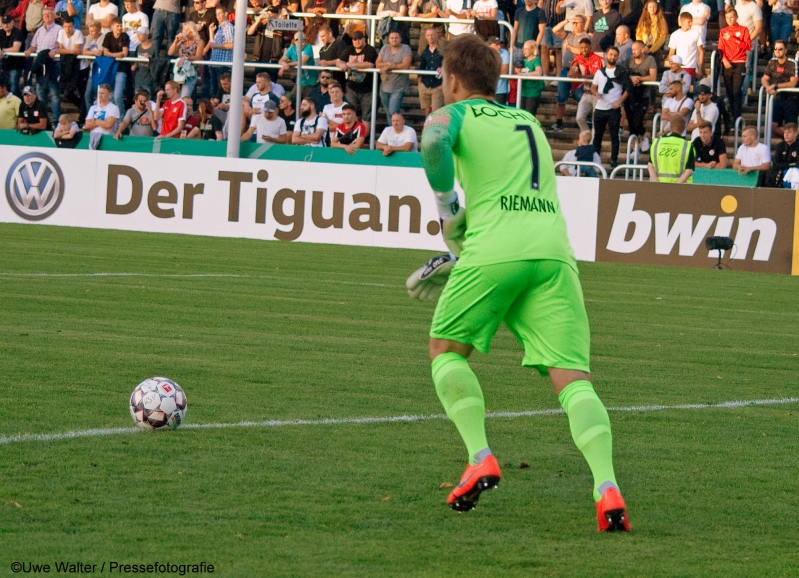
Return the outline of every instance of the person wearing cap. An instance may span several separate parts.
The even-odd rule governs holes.
[[[149,27],[150,23],[148,17],[140,8],[137,0],[125,0],[124,5],[126,13],[121,19],[122,23],[123,31],[127,33],[130,39],[130,43],[129,48],[130,52],[134,52],[138,46],[139,42],[137,34],[138,29],[142,27]]]
[[[149,35],[149,28],[145,26],[141,26],[135,31],[138,43],[136,50],[136,57],[147,59],[149,62],[140,62],[134,63],[131,67],[131,71],[134,75],[134,91],[141,89],[146,90],[150,95],[154,94],[154,80],[149,61],[159,56],[154,44],[151,41]]]
[[[4,74],[0,74],[0,129],[12,130],[17,128],[17,120],[19,116],[19,111],[22,103],[20,98],[14,95],[9,89],[9,84]]]
[[[694,105],[694,109],[689,120],[687,127],[687,131],[691,131],[690,141],[699,138],[699,126],[704,122],[709,122],[714,132],[720,115],[720,112],[717,106],[712,100],[712,91],[707,85],[701,84],[697,90],[697,99]]]
[[[48,117],[48,113],[46,105],[39,99],[31,86],[25,86],[22,91],[23,97],[23,101],[20,107],[17,122],[17,129],[30,134],[34,134],[42,130],[49,130],[51,126]]]
[[[360,72],[364,69],[373,68],[378,58],[378,54],[374,47],[368,44],[364,34],[360,31],[355,31],[352,35],[352,45],[343,51],[337,60],[336,66],[347,73],[347,82],[345,92],[347,102],[354,105],[359,116],[365,124],[371,123],[372,89],[372,74]]]
[[[4,69],[7,78],[9,90],[19,98],[21,93],[19,87],[19,83],[25,63],[25,59],[13,56],[6,56],[6,52],[20,52],[25,42],[25,34],[21,31],[13,26],[13,19],[7,15],[2,17],[2,23],[0,26],[0,57],[2,60],[0,68]]]
[[[648,164],[648,170],[651,181],[682,184],[692,182],[692,175],[695,168],[695,155],[693,145],[682,136],[685,131],[685,117],[676,114],[670,123],[672,132],[661,137],[654,139],[650,152],[650,160]]]
[[[678,55],[674,55],[669,58],[669,69],[664,71],[659,84],[659,92],[664,100],[672,82],[676,80],[680,82],[683,86],[683,92],[687,94],[692,83],[691,76],[682,69],[682,58]]]
[[[799,67],[795,61],[787,58],[787,42],[778,39],[774,44],[774,57],[769,62],[761,78],[761,83],[767,93],[773,97],[772,104],[772,132],[775,136],[782,137],[782,125],[786,123],[796,123],[799,112],[799,101],[796,93],[778,93],[777,89],[795,88],[799,80]]]
[[[492,37],[488,39],[488,44],[491,48],[499,53],[501,62],[501,74],[505,75],[509,74],[510,68],[510,57],[509,53],[502,45],[502,43],[498,37]],[[508,103],[509,83],[507,79],[500,78],[497,84],[495,95],[496,102],[504,105]]]
[[[83,0],[59,0],[55,5],[54,9],[56,14],[60,16],[65,13],[72,19],[76,30],[80,30],[83,17],[84,8],[84,4]],[[62,20],[62,26],[63,24],[64,20]]]
[[[752,48],[750,33],[747,27],[738,24],[738,14],[734,8],[728,7],[725,13],[725,19],[727,23],[727,27],[721,29],[719,35],[718,50],[721,55],[722,71],[727,97],[730,103],[730,111],[734,122],[741,115],[743,102],[743,78],[746,72],[746,64],[748,53]]]

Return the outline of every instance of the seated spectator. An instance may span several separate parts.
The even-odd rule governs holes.
[[[632,55],[632,47],[633,41],[631,37],[629,28],[625,25],[621,25],[617,27],[615,37],[615,42],[614,46],[619,49],[619,62],[622,63],[626,62]]]
[[[488,40],[488,45],[499,53],[501,61],[501,74],[505,75],[509,74],[510,68],[510,56],[508,51],[503,47],[501,42],[498,37],[493,37]],[[510,87],[507,79],[500,78],[497,85],[495,96],[496,102],[505,105],[508,103],[508,96]]]
[[[168,48],[168,55],[178,57],[173,70],[173,79],[181,85],[181,97],[192,97],[198,78],[197,71],[192,63],[203,58],[204,44],[199,35],[193,22],[185,22],[182,27],[182,31],[178,34]]]
[[[72,19],[67,19],[57,37],[61,62],[60,71],[60,89],[67,101],[76,104],[80,104],[85,90],[84,82],[88,77],[89,62],[85,60],[78,60],[78,56],[83,52],[84,37],[80,30],[76,30]]]
[[[381,70],[384,77],[379,89],[382,106],[386,111],[387,124],[391,124],[391,116],[402,109],[402,102],[409,85],[409,76],[404,74],[397,74],[390,71],[410,69],[413,55],[409,45],[401,43],[401,34],[397,31],[391,31],[388,36],[388,43],[382,47],[376,62],[376,67]]]
[[[289,138],[287,144],[292,144],[292,139],[296,121],[296,112],[294,105],[296,98],[294,93],[288,93],[280,97],[279,116],[285,121]]]
[[[220,141],[224,140],[223,133],[223,125],[219,118],[214,114],[214,107],[210,100],[202,99],[198,106],[198,125],[188,134],[187,138],[191,139],[212,140]]]
[[[331,102],[331,98],[329,94],[329,90],[332,80],[332,73],[329,71],[320,71],[319,76],[319,82],[312,88],[308,94],[308,97],[313,98],[316,104],[317,110],[322,110]],[[278,98],[281,94],[277,94]]]
[[[405,124],[405,118],[401,111],[393,115],[391,121],[391,126],[386,127],[381,134],[376,144],[376,150],[383,150],[383,156],[388,156],[396,152],[407,152],[411,151],[416,152],[418,149],[418,138],[415,130]]]
[[[336,84],[332,84],[329,89],[329,93],[331,102],[324,107],[322,113],[326,118],[328,122],[328,131],[334,132],[338,126],[343,122],[343,108],[347,103],[344,99],[344,94],[340,85]]]
[[[303,44],[302,53],[303,53],[302,60],[303,67],[299,82],[303,95],[307,95],[311,89],[318,81],[318,71],[314,70],[309,70],[305,66],[314,66],[315,63],[312,44]],[[298,36],[294,41],[281,58],[279,62],[281,66],[278,72],[278,76],[282,76],[292,68],[296,69],[298,59],[297,52]]]
[[[440,0],[414,0],[409,9],[409,15],[414,18],[431,19],[444,17],[444,5],[447,3]],[[442,47],[446,42],[445,38],[446,32],[444,25],[439,23],[431,24],[422,23],[420,26],[420,34],[418,48],[418,53],[422,56],[430,41],[426,31],[432,28],[437,31],[437,44]]]
[[[343,106],[343,122],[339,124],[331,140],[331,148],[343,148],[349,155],[354,155],[356,151],[364,146],[367,133],[366,127],[362,122],[358,121],[354,106],[347,104]]]
[[[772,119],[772,133],[780,138],[782,134],[781,124],[788,123],[796,124],[799,113],[799,96],[795,93],[777,93],[777,89],[790,88],[795,88],[799,80],[799,65],[787,57],[787,46],[785,41],[779,40],[774,43],[774,57],[769,62],[761,78],[761,83],[769,95],[773,96],[772,105],[773,114]]]
[[[123,32],[121,22],[118,18],[114,17],[111,22],[111,32],[105,35],[103,42],[104,56],[110,57],[118,59],[128,57],[130,40],[127,34]],[[114,81],[114,102],[120,111],[125,110],[124,101],[124,94],[127,77],[131,64],[128,62],[119,62]]]
[[[5,75],[0,74],[0,129],[12,130],[17,128],[17,121],[19,114],[21,103],[20,99],[10,91],[9,83]]]
[[[131,70],[134,74],[134,91],[139,89],[146,90],[151,96],[154,92],[155,82],[152,69],[149,62],[138,62],[131,65]],[[149,34],[149,29],[146,27],[141,27],[135,31],[138,41],[136,52],[137,57],[146,59],[149,61],[159,56],[156,51],[154,44],[150,41]]]
[[[86,20],[88,27],[94,22],[98,22],[101,26],[101,33],[106,34],[110,31],[113,18],[118,17],[119,11],[117,5],[108,0],[100,0],[99,3],[92,4],[89,8]]]
[[[197,114],[193,107],[193,99],[187,96],[181,99],[185,103],[187,120],[179,136],[181,138],[187,138],[187,135],[199,126],[199,114]]]
[[[247,119],[243,122],[248,122],[252,117],[261,115],[266,102],[271,101],[277,106],[280,102],[279,95],[273,92],[273,88],[279,86],[277,83],[272,83],[269,74],[265,72],[260,72],[256,75],[255,90],[250,89],[242,99],[242,113]],[[279,88],[282,92],[282,87]]]
[[[754,171],[768,171],[772,166],[770,150],[765,144],[758,142],[759,135],[757,129],[753,127],[748,127],[743,130],[742,137],[743,144],[739,147],[733,162],[733,169],[737,170],[739,175],[744,175]]]
[[[538,47],[535,41],[529,40],[524,43],[523,49],[524,59],[521,66],[514,69],[515,74],[534,77],[543,75],[542,63],[538,55]],[[545,87],[545,83],[540,80],[520,80],[520,90],[522,102],[522,108],[536,116],[540,101],[541,94]]]
[[[686,120],[694,106],[694,101],[682,93],[682,83],[679,81],[673,81],[670,86],[666,96],[663,102],[662,117],[663,134],[673,132],[668,123],[676,116],[680,116]]]
[[[680,29],[673,32],[670,37],[669,42],[669,57],[676,55],[681,57],[683,70],[691,76],[691,81],[700,78],[704,76],[704,44],[702,41],[701,33],[697,30],[692,28],[693,17],[690,13],[682,12],[679,17]]]
[[[19,115],[17,121],[17,129],[26,134],[35,134],[43,130],[50,130],[51,125],[48,116],[47,106],[38,98],[31,86],[25,86],[22,91],[23,97],[23,101],[19,109]]]
[[[569,161],[592,162],[602,166],[601,158],[594,148],[592,141],[592,131],[581,131],[578,137],[577,148],[566,153],[561,161]],[[560,165],[560,171],[565,176],[578,176],[578,168],[580,176],[597,177],[597,170],[593,167],[585,167],[577,165]]]
[[[13,19],[9,16],[3,16],[0,28],[0,68],[5,72],[9,90],[19,98],[20,93],[19,83],[24,67],[25,59],[13,56],[7,56],[5,52],[21,52],[26,38],[24,33],[13,26]]]
[[[669,92],[671,83],[678,80],[682,85],[684,94],[688,94],[692,83],[691,76],[682,69],[682,59],[679,55],[674,55],[669,58],[669,69],[664,72],[661,78],[659,86],[659,91],[664,100],[667,96],[666,93]]]
[[[58,60],[58,36],[63,27],[55,23],[55,16],[52,8],[45,6],[42,12],[43,24],[34,35],[29,48],[25,52],[26,57],[30,57],[33,52],[39,53],[31,67],[36,76],[36,86],[37,98],[42,101],[49,97],[50,108],[54,118],[59,118],[61,113],[61,104],[59,79],[60,73],[60,68]]]
[[[593,71],[589,77],[586,73],[585,78],[593,78],[593,73],[602,68],[602,59],[591,51],[590,37],[585,30],[585,16],[578,14],[573,16],[571,21],[564,20],[552,29],[553,33],[563,40],[563,67],[560,71],[560,77],[573,77],[577,74],[582,75],[584,68],[587,73],[592,66],[587,63],[593,58]],[[570,95],[579,103],[585,90],[585,83],[575,83],[559,82],[557,89],[556,112],[556,122],[549,129],[558,132],[563,130],[563,119],[565,112],[565,105]],[[573,64],[579,58],[584,60],[583,51],[589,53],[588,60],[584,66]],[[571,23],[571,32],[566,30]],[[581,43],[585,39],[587,43]]]
[[[58,124],[54,130],[53,136],[55,143],[58,148],[67,148],[74,149],[82,139],[82,133],[77,123],[70,120],[69,115],[63,114],[59,118]]]
[[[295,125],[292,136],[292,140],[293,144],[315,147],[323,147],[327,146],[328,123],[325,117],[317,113],[314,101],[306,97],[301,101],[300,118],[299,123]]]
[[[180,86],[174,81],[171,80],[166,83],[165,88],[157,93],[156,106],[156,120],[162,120],[160,135],[155,138],[180,138],[181,133],[184,129],[188,116],[188,112],[186,104],[180,97]],[[164,96],[166,96],[166,103],[164,101],[163,108],[161,103]]]
[[[420,105],[427,115],[444,105],[442,83],[440,76],[440,70],[444,59],[439,49],[439,31],[434,27],[430,25],[424,33],[426,37],[426,46],[420,53],[421,55],[419,69],[439,73],[435,75],[419,75],[418,84],[418,92]]]
[[[214,107],[214,113],[220,120],[224,124],[227,118],[231,97],[230,93],[231,85],[231,76],[229,72],[226,72],[221,75],[219,80],[220,86],[214,94],[214,96],[210,99]]]
[[[98,87],[97,94],[97,103],[92,105],[89,110],[83,128],[84,131],[90,131],[93,136],[92,142],[96,142],[97,135],[113,135],[115,126],[120,116],[119,108],[111,101],[111,95],[112,87],[108,84],[102,84]]]
[[[163,43],[169,46],[178,33],[181,15],[181,4],[180,0],[156,0],[154,4],[154,9],[153,16],[151,20],[152,40],[156,48],[159,52]]]
[[[146,90],[138,89],[135,94],[133,105],[126,113],[114,136],[117,139],[121,139],[125,130],[129,130],[130,136],[137,136],[152,137],[157,128],[156,117],[150,106],[150,95]]]
[[[699,126],[706,121],[711,124],[713,132],[716,133],[716,125],[719,120],[720,112],[717,105],[712,100],[713,95],[710,88],[706,85],[699,85],[697,92],[697,100],[694,104],[694,108],[687,126],[687,131],[692,131],[691,136],[692,141],[699,137]]]
[[[695,153],[695,168],[720,169],[728,168],[728,158],[726,152],[726,146],[724,140],[718,136],[714,136],[712,124],[707,121],[703,121],[698,128],[698,135],[693,141],[693,145]]]
[[[56,15],[56,19],[62,26],[66,20],[71,19],[76,30],[81,30],[81,23],[83,18],[84,6],[83,0],[59,0],[55,3],[54,10]]]
[[[253,115],[249,127],[241,136],[241,141],[249,141],[254,135],[256,138],[254,142],[261,144],[268,143],[285,144],[289,136],[287,132],[285,121],[278,115],[278,106],[274,101],[268,100],[259,112]]]
[[[123,31],[127,34],[130,40],[129,50],[132,54],[135,52],[139,44],[137,32],[139,28],[144,27],[149,29],[150,25],[149,18],[140,8],[137,0],[124,0],[125,13],[121,19]]]
[[[788,170],[799,166],[799,141],[797,141],[798,130],[796,124],[792,123],[788,123],[783,126],[783,141],[777,144],[773,157],[773,166],[768,172],[763,184],[770,187],[780,187],[784,186],[784,178]]]
[[[648,164],[649,180],[664,183],[675,183],[680,184],[692,182],[692,175],[695,168],[695,153],[692,144],[684,138],[686,122],[684,116],[675,114],[670,123],[671,132],[661,137],[654,139],[650,150],[650,160]]]

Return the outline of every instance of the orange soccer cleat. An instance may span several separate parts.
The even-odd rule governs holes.
[[[474,508],[482,492],[497,487],[502,474],[496,459],[493,455],[487,455],[480,464],[474,466],[468,465],[458,485],[451,493],[448,498],[448,504],[454,511],[468,511]]]
[[[610,487],[605,490],[600,500],[596,503],[598,523],[598,531],[603,532],[623,531],[630,532],[630,524],[625,503],[618,489],[614,487]]]

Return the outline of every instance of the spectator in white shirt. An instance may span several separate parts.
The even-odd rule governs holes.
[[[119,108],[111,101],[111,95],[112,87],[108,84],[102,84],[98,87],[97,94],[97,104],[92,105],[87,114],[86,121],[83,128],[84,131],[91,131],[92,133],[109,135],[114,134],[113,129],[120,116]]]
[[[317,113],[314,100],[307,97],[301,101],[300,116],[300,120],[295,126],[292,137],[293,144],[315,147],[325,147],[328,128],[327,118]]]
[[[702,40],[700,32],[692,27],[693,18],[691,14],[687,12],[682,12],[679,17],[680,29],[673,32],[669,40],[669,58],[675,54],[681,57],[683,70],[691,75],[692,79],[700,78],[704,76],[704,44]]]
[[[247,141],[255,134],[257,143],[261,144],[270,143],[284,144],[288,141],[288,137],[285,121],[278,114],[278,107],[273,101],[269,100],[264,103],[262,114],[254,114],[250,123],[250,127],[245,131],[241,138],[242,141]]]
[[[149,28],[150,24],[148,16],[140,10],[137,0],[125,0],[124,5],[126,13],[121,19],[123,30],[128,34],[130,41],[129,50],[131,53],[135,51],[139,44],[137,33],[138,29],[142,27]]]
[[[118,16],[119,9],[115,4],[110,2],[110,0],[99,0],[101,2],[91,5],[88,11],[86,20],[88,27],[94,22],[100,22],[102,29],[102,33],[104,34],[110,31],[111,23],[112,19]]]
[[[683,84],[679,81],[675,80],[669,86],[669,92],[666,93],[666,97],[663,102],[662,116],[663,122],[662,134],[667,134],[672,131],[668,122],[677,114],[687,119],[694,106],[694,101],[683,93]],[[682,136],[685,136],[686,131],[684,130]]]
[[[697,91],[697,100],[694,104],[694,109],[687,127],[687,131],[692,131],[691,136],[691,142],[699,137],[699,127],[705,121],[710,122],[714,132],[719,118],[720,113],[718,107],[712,100],[712,93],[710,88],[705,85],[700,85]]]
[[[691,2],[681,7],[681,14],[686,12],[692,15],[692,28],[696,30],[700,33],[703,45],[705,44],[707,33],[707,22],[711,15],[711,9],[701,0],[692,0]]]
[[[400,112],[392,114],[391,121],[391,126],[384,129],[376,144],[376,148],[383,151],[383,156],[388,156],[396,152],[418,151],[418,141],[416,133],[413,128],[406,126],[404,115]]]
[[[739,175],[744,175],[752,171],[766,171],[770,169],[772,164],[770,150],[765,144],[758,142],[759,135],[757,129],[753,127],[748,127],[744,129],[742,136],[743,144],[739,147],[733,162],[733,169],[737,170]]]
[[[331,102],[325,105],[322,112],[323,116],[327,119],[329,127],[329,131],[333,132],[343,121],[343,106],[348,103],[344,99],[344,93],[340,84],[331,82],[329,85],[328,92]]]

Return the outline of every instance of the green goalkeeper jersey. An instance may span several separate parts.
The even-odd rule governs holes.
[[[576,269],[574,254],[567,236],[566,226],[557,194],[556,179],[550,147],[537,119],[528,112],[481,99],[472,99],[448,105],[433,112],[427,119],[422,137],[422,159],[429,183],[434,191],[446,192],[453,190],[455,177],[464,191],[466,210],[466,234],[460,261],[463,266],[477,266],[532,259],[549,259],[565,262]]]

